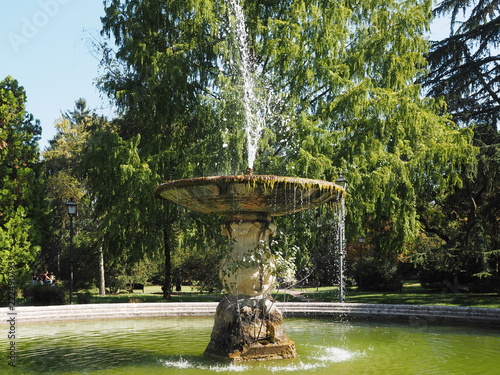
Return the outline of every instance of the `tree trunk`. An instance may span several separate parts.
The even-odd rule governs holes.
[[[103,251],[102,244],[99,249],[99,253],[100,259],[99,263],[100,271],[100,281],[99,294],[103,296],[106,294],[105,285],[105,280],[104,261]]]
[[[165,259],[164,284],[162,288],[163,292],[163,300],[171,300],[171,248],[168,233],[169,232],[167,228],[163,228],[164,251]]]

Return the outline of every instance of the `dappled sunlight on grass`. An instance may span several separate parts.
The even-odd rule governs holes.
[[[411,282],[404,284],[403,292],[360,292],[354,286],[347,289],[345,303],[401,304],[424,305],[447,305],[481,307],[500,308],[500,295],[493,293],[454,293],[449,291],[437,292],[431,292],[421,287],[419,283]],[[145,293],[138,292],[101,296],[94,294],[91,303],[163,302],[160,286],[150,286],[145,288]],[[223,298],[223,294],[217,293],[202,293],[192,288],[184,288],[183,292],[173,292],[171,302],[218,302]],[[314,287],[300,289],[302,296],[316,300],[328,302],[338,302],[338,287]],[[280,302],[297,302],[301,300],[284,291],[273,292],[272,298]]]
[[[448,305],[480,307],[500,308],[500,295],[495,293],[454,293],[449,291],[437,292],[431,292],[421,287],[419,283],[405,283],[402,292],[362,292],[353,287],[348,288],[346,295],[345,302],[350,303],[367,303],[390,304],[408,304],[431,305]],[[325,287],[323,288],[311,288],[304,290],[303,295],[312,298],[329,302],[338,302],[338,292],[336,287]]]
[[[418,282],[405,283],[402,292],[362,292],[353,287],[349,287],[346,292],[345,303],[397,304],[430,305],[443,305],[500,308],[500,293],[454,293],[448,290],[440,292],[431,292],[421,287]],[[90,303],[132,303],[187,302],[219,302],[224,298],[224,294],[218,292],[210,293],[198,291],[194,288],[186,287],[180,292],[173,292],[170,301],[164,301],[160,286],[146,286],[144,293],[136,290],[132,293],[124,292],[102,296],[98,295],[97,290],[93,290]],[[311,300],[329,302],[338,302],[338,287],[313,287],[311,288],[296,288],[295,291],[299,291],[302,296]],[[286,290],[281,289],[272,293],[272,298],[280,302],[299,302],[303,300],[293,295]],[[24,299],[20,298],[17,305],[27,305]]]

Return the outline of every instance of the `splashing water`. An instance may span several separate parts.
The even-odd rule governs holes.
[[[363,355],[358,352],[351,351],[336,347],[329,347],[317,346],[314,355],[308,356],[302,361],[290,362],[284,365],[277,365],[277,363],[267,364],[252,364],[252,365],[237,363],[230,363],[210,364],[204,363],[196,359],[185,359],[181,357],[160,360],[161,365],[168,369],[203,371],[207,373],[248,373],[254,371],[276,374],[285,373],[302,373],[326,368],[330,368],[333,364],[353,360]]]
[[[212,365],[200,363],[199,361],[193,360],[186,360],[182,358],[177,359],[163,360],[158,361],[167,369],[188,370],[200,370],[196,372],[198,373],[201,371],[209,373],[213,372],[218,373],[232,373],[245,372],[249,370],[249,367],[245,365],[232,363],[216,364],[212,364]]]
[[[338,255],[338,260],[337,258],[339,272],[338,273],[339,295],[339,302],[344,302],[345,294],[345,276],[344,272],[345,260],[345,240],[346,242],[345,233],[345,198],[343,194],[340,198],[340,203],[338,215],[337,226],[337,242],[336,240]]]
[[[261,109],[254,78],[255,67],[250,55],[250,49],[248,43],[248,36],[245,24],[245,17],[243,9],[241,5],[241,0],[227,0],[230,12],[230,24],[231,28],[236,34],[236,39],[240,55],[240,69],[243,81],[245,117],[245,129],[247,140],[247,150],[248,154],[247,158],[248,168],[252,169],[256,156],[258,140],[265,123],[265,109]]]
[[[317,347],[317,353],[309,358],[306,359],[306,362],[301,362],[290,364],[283,366],[269,366],[266,370],[273,373],[298,372],[311,371],[323,368],[331,367],[332,364],[352,360],[361,355],[360,353],[349,351],[341,348],[333,347]]]
[[[311,357],[319,361],[325,362],[329,362],[333,363],[347,361],[351,360],[361,355],[361,353],[347,350],[342,348],[334,347],[318,347],[318,351],[315,356]]]

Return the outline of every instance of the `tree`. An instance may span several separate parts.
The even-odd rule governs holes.
[[[500,276],[498,270],[500,259],[500,239],[498,231],[500,192],[500,150],[499,125],[500,97],[498,44],[500,40],[500,9],[497,1],[473,1],[447,0],[441,2],[435,10],[436,16],[451,16],[450,35],[443,40],[434,42],[428,56],[430,64],[430,74],[424,79],[424,86],[432,96],[444,98],[447,102],[447,108],[456,123],[467,131],[474,131],[473,144],[477,150],[476,159],[459,168],[463,185],[447,191],[422,205],[420,215],[423,227],[428,236],[438,238],[442,245],[425,251],[417,251],[417,257],[428,274],[433,271],[459,279],[464,283],[500,290]],[[463,19],[459,20],[459,14],[463,13]]]
[[[260,166],[275,173],[297,174],[333,180],[342,172],[350,184],[348,200],[348,238],[364,232],[368,235],[376,258],[397,262],[396,254],[406,251],[420,228],[416,208],[419,202],[460,183],[459,167],[473,156],[469,132],[460,130],[444,116],[444,102],[421,97],[421,86],[416,82],[425,73],[427,44],[423,36],[431,18],[430,1],[373,1],[361,3],[300,1],[275,4],[258,3],[255,17],[248,17],[256,24],[254,36],[256,60],[262,62],[262,70],[270,87],[282,89],[278,93],[284,104],[281,109],[286,123],[279,122],[266,132],[267,143],[261,142]]]
[[[436,17],[447,16],[451,18],[449,36],[442,40],[433,42],[428,57],[430,64],[430,73],[424,82],[431,96],[436,97],[444,96],[448,104],[448,110],[453,116],[454,121],[463,126],[482,123],[487,124],[494,130],[498,130],[500,115],[500,57],[498,47],[500,40],[500,9],[497,0],[476,1],[454,0],[442,0],[434,11]],[[462,12],[464,20],[459,19]]]
[[[41,254],[40,263],[56,272],[56,276],[65,279],[69,279],[69,218],[65,205],[68,200],[74,198],[78,204],[78,216],[75,220],[76,235],[74,239],[75,246],[74,257],[75,282],[77,288],[87,288],[93,286],[98,278],[99,258],[102,254],[101,242],[102,234],[99,229],[99,220],[93,216],[94,208],[85,174],[81,170],[82,156],[92,129],[106,126],[107,121],[88,108],[85,99],[80,99],[75,102],[74,110],[65,112],[55,125],[57,132],[49,146],[42,154],[45,161],[44,171],[47,189],[46,194],[51,210],[51,221],[52,235],[50,239],[45,245]]]
[[[124,115],[118,124],[116,144],[134,142],[137,161],[150,171],[148,180],[136,179],[135,191],[129,190],[137,199],[130,202],[135,208],[127,213],[137,212],[135,220],[147,221],[142,227],[152,234],[137,241],[138,249],[148,249],[154,252],[159,242],[163,244],[166,265],[165,272],[164,298],[168,299],[170,295],[170,264],[171,254],[176,245],[174,222],[179,215],[178,207],[170,203],[162,203],[151,200],[152,189],[163,181],[206,173],[215,167],[224,173],[228,168],[223,162],[233,165],[230,158],[218,157],[219,146],[224,143],[223,134],[218,131],[218,120],[214,114],[214,108],[207,104],[213,101],[207,88],[217,76],[217,71],[213,65],[217,55],[211,49],[212,42],[205,39],[202,25],[206,22],[205,17],[210,15],[196,12],[189,16],[191,5],[199,10],[205,7],[202,3],[187,4],[183,2],[161,1],[131,2],[109,1],[103,21],[103,34],[114,39],[119,47],[118,53],[105,55],[105,64],[112,69],[102,78],[101,87],[114,99]],[[228,150],[239,152],[239,141],[233,143],[230,138]],[[196,161],[194,155],[204,155],[204,162]],[[234,126],[228,126],[228,134],[233,133]],[[116,176],[121,176],[123,171],[116,170]],[[213,8],[211,16],[216,14]],[[131,220],[128,227],[135,221]]]
[[[40,176],[40,168],[38,142],[41,132],[39,122],[34,120],[32,115],[26,112],[26,94],[23,87],[13,78],[9,76],[0,82],[0,286],[6,286],[11,275],[19,284],[27,280],[40,249],[44,227],[43,183]],[[4,301],[6,289],[0,288],[1,301]]]
[[[417,201],[429,190],[445,189],[460,182],[457,166],[471,155],[469,134],[460,132],[442,113],[444,109],[442,102],[420,97],[421,88],[416,82],[425,72],[427,44],[423,35],[431,20],[430,1],[333,1],[304,0],[300,1],[243,1],[251,65],[250,70],[258,83],[256,91],[269,94],[257,98],[270,109],[262,110],[267,122],[259,147],[255,168],[259,173],[272,173],[335,180],[339,173],[345,174],[351,185],[348,201],[350,236],[368,230],[377,234],[372,239],[378,256],[394,259],[415,236],[419,227],[416,209]],[[108,0],[103,21],[103,35],[116,42],[117,52],[103,44],[105,66],[109,72],[101,79],[101,88],[114,99],[125,115],[118,132],[125,140],[141,135],[137,149],[143,162],[147,163],[156,181],[200,175],[234,172],[241,173],[246,169],[243,130],[242,80],[236,63],[242,59],[234,31],[234,12],[228,8],[231,3],[218,0],[202,1]],[[282,221],[291,235],[298,236],[305,249],[314,249],[316,241],[314,230],[296,230],[308,225],[302,222],[288,225]],[[166,202],[165,211],[158,210],[158,222],[162,216],[175,221],[179,210]],[[170,237],[173,228],[169,225],[163,228]]]

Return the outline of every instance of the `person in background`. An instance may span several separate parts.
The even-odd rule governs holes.
[[[50,284],[50,280],[49,278],[48,271],[45,271],[42,276],[42,284]]]

